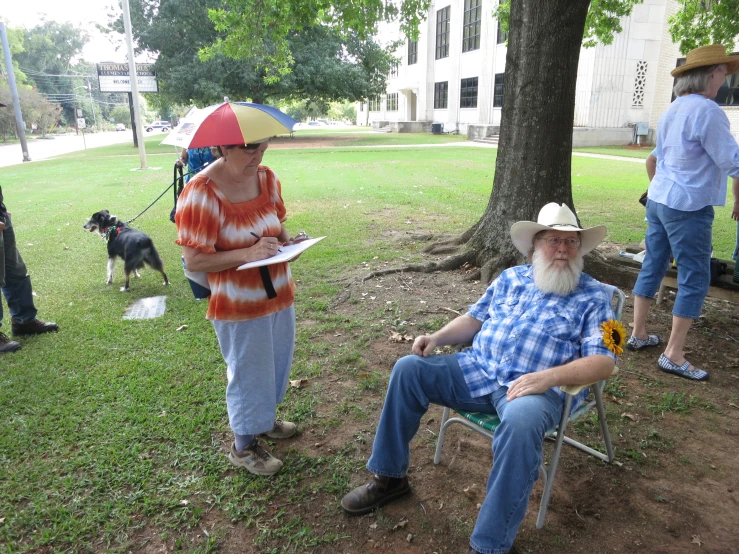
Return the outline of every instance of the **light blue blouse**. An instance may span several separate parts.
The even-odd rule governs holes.
[[[690,94],[676,99],[660,118],[657,131],[657,144],[652,153],[658,160],[655,175],[649,186],[649,199],[679,211],[695,211],[709,205],[722,206],[726,203],[728,176],[739,177],[739,146],[730,131],[729,121],[725,113],[715,102],[697,94]]]

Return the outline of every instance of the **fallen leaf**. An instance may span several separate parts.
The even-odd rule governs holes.
[[[699,536],[700,535],[692,535],[692,539],[691,544],[697,544],[698,546],[702,546],[703,543],[702,542]]]
[[[298,388],[302,388],[308,385],[308,380],[306,379],[298,379],[296,380],[290,380],[289,382],[291,387]]]
[[[379,526],[378,525],[376,522],[372,524],[368,527],[371,529],[375,529]]]
[[[406,538],[406,539],[408,543],[412,542],[413,539],[413,535],[409,533]]]
[[[160,418],[166,416],[167,412],[168,411],[164,410],[159,414],[158,418],[159,416]]]
[[[189,327],[188,326],[187,323],[176,328],[176,331],[180,331],[185,329]]]
[[[630,413],[625,412],[621,414],[621,417],[624,418],[628,419],[632,421],[636,421],[636,419],[637,419],[635,415]]]
[[[408,520],[402,520],[392,528],[393,531],[397,531],[395,530],[403,528],[408,524]]]
[[[392,331],[388,341],[398,343],[412,342],[414,338],[410,335],[404,334],[399,333],[395,331]]]
[[[3,522],[7,519],[4,517],[3,517],[1,518],[0,519],[0,524],[5,523]]]
[[[439,510],[441,511],[443,509],[444,503],[445,502],[441,502],[439,506]]]
[[[468,496],[469,498],[474,499],[474,497],[476,497],[478,491],[476,489],[477,485],[475,484],[471,484],[473,485],[468,486],[463,489],[464,494]]]
[[[729,402],[729,404],[728,405],[734,408],[735,408],[739,409],[739,405],[738,407],[736,404]]]
[[[180,504],[185,506],[189,504],[189,501],[187,500],[182,500],[181,499]]]

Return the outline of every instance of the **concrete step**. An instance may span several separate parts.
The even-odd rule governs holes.
[[[472,141],[482,143],[489,144],[497,146],[499,141],[499,136],[497,135],[494,135],[483,138],[475,139]]]

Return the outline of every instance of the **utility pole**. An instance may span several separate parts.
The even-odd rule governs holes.
[[[20,103],[12,64],[12,60],[6,30],[5,23],[0,20],[0,34],[6,67],[6,72],[15,114],[17,131],[20,141],[23,153],[23,162],[31,162],[28,150],[25,133],[25,125],[23,121],[20,107]]]
[[[93,98],[92,93],[92,86],[88,78],[87,83],[87,87],[89,94],[91,105],[92,112],[93,114],[94,124],[97,128],[97,124],[95,111]]]
[[[143,137],[143,128],[139,103],[138,85],[136,68],[133,45],[129,1],[127,0],[122,0],[122,6],[124,25],[128,55],[129,70],[132,100],[135,118],[137,140],[140,157],[141,169],[147,169],[147,164],[145,148]]]

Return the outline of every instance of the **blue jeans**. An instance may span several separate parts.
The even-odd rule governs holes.
[[[15,236],[10,216],[6,214],[5,219],[6,226],[0,235],[0,287],[7,302],[11,318],[20,324],[35,320],[37,312],[33,302],[32,289],[30,278],[27,274],[26,267],[17,248]],[[0,301],[0,327],[3,319],[2,303]]]
[[[539,475],[545,432],[559,422],[564,402],[552,389],[543,394],[526,396],[509,403],[506,399],[507,387],[502,387],[491,394],[472,399],[455,354],[424,358],[414,355],[403,357],[395,365],[389,383],[388,391],[374,441],[372,454],[367,464],[368,470],[379,475],[398,478],[406,475],[410,456],[409,444],[419,427],[421,419],[432,403],[460,410],[499,414],[501,422],[493,438],[494,463],[488,479],[487,493],[470,540],[471,547],[484,554],[505,554],[511,548],[519,527],[525,515],[533,485]]]
[[[672,314],[682,318],[697,319],[710,286],[710,267],[712,228],[714,217],[714,210],[711,205],[695,211],[679,211],[649,200],[647,206],[646,254],[642,267],[633,290],[634,295],[652,299],[657,291],[668,267],[671,253],[674,257],[678,268],[678,290]]]

